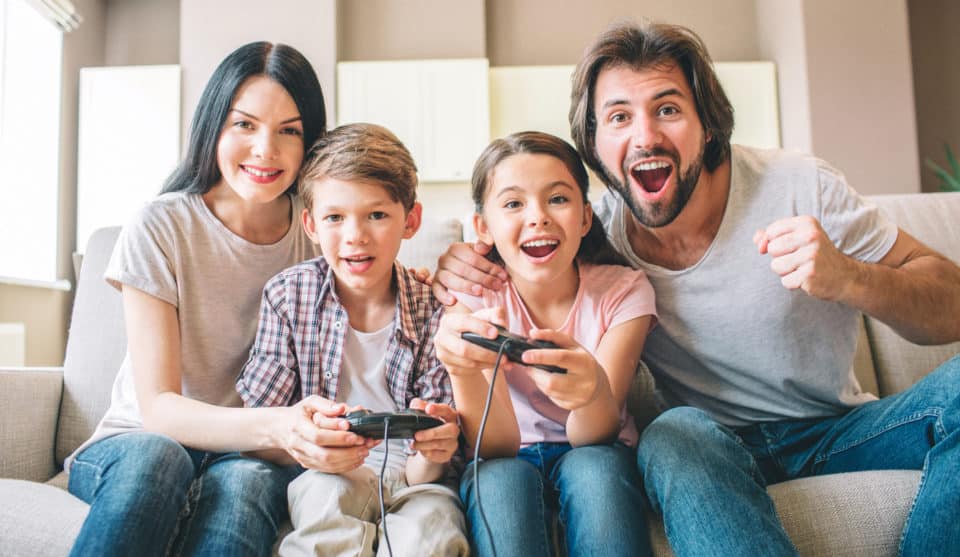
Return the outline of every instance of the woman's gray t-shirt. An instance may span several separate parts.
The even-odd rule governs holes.
[[[289,231],[278,242],[268,245],[254,244],[233,233],[210,211],[199,194],[169,193],[160,196],[145,206],[122,230],[105,273],[106,280],[117,288],[127,284],[176,307],[181,339],[182,395],[219,406],[243,406],[235,388],[235,380],[247,357],[256,333],[262,288],[270,278],[285,268],[318,255],[319,251],[304,233],[300,224],[301,205],[294,200]],[[142,428],[142,420],[134,390],[132,363],[127,352],[113,386],[110,406],[91,438],[75,451],[74,455],[96,441],[112,435]]]
[[[877,262],[888,252],[897,238],[898,228],[848,186],[842,175],[819,159],[783,151],[754,149],[733,145],[731,160],[731,184],[728,202],[716,237],[700,261],[688,268],[675,271],[644,262],[633,253],[625,231],[629,213],[620,197],[608,191],[596,209],[615,247],[635,266],[645,271],[656,292],[660,326],[649,334],[643,356],[656,380],[659,392],[668,406],[690,405],[703,409],[721,423],[734,426],[766,421],[835,416],[876,397],[861,390],[852,370],[860,312],[842,304],[816,299],[799,290],[786,290],[770,267],[770,256],[760,254],[751,239],[755,232],[782,218],[803,215],[815,216],[831,240],[842,252],[864,262]]]

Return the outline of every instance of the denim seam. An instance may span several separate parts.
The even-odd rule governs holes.
[[[541,499],[537,507],[539,514],[539,524],[542,524],[544,528],[544,534],[549,535],[548,530],[548,526],[546,522],[545,503],[545,499],[546,491],[542,474],[538,472],[537,479],[539,486],[539,491],[541,495]],[[545,538],[539,540],[541,547],[540,555],[549,555],[549,541]]]
[[[750,447],[736,431],[731,429],[732,436],[737,444],[746,452],[750,460],[750,471],[754,479],[760,485],[765,488],[768,483],[757,461],[757,457],[753,453]],[[769,454],[769,448],[765,441],[764,448]]]
[[[897,555],[903,555],[904,544],[911,522],[917,502],[925,486],[927,475],[925,467],[921,472],[921,476],[918,485],[917,491],[911,503],[899,541]]]
[[[175,527],[168,546],[167,555],[181,555],[183,550],[186,539],[181,537],[181,533],[188,533],[193,520],[196,514],[196,509],[199,505],[199,501],[202,491],[203,477],[205,470],[212,455],[206,451],[198,467],[197,477],[193,481],[187,491],[185,504],[178,516]]]
[[[901,426],[926,418],[935,417],[939,423],[943,413],[943,408],[939,407],[929,407],[923,411],[912,414],[888,425],[882,429],[872,432],[868,435],[849,442],[841,447],[835,448],[828,452],[819,454],[814,462],[817,464],[821,464],[833,456],[852,448]]]

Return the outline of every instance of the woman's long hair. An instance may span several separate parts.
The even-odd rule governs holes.
[[[308,148],[326,129],[325,105],[321,88],[315,72],[308,60],[293,47],[261,41],[244,45],[230,53],[214,71],[203,92],[194,113],[185,157],[165,182],[161,193],[178,191],[203,194],[210,190],[222,177],[217,161],[217,146],[222,129],[237,91],[249,78],[261,75],[268,77],[283,87],[293,99],[300,114],[303,130],[304,149]],[[295,194],[297,185],[295,181],[286,192]]]

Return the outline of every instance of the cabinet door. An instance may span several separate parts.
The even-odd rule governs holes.
[[[378,124],[390,129],[409,149],[418,167],[420,181],[425,182],[461,182],[469,180],[474,161],[490,140],[488,65],[487,59],[455,59],[449,60],[389,61],[379,62],[342,62],[337,65],[337,123],[366,122]]]

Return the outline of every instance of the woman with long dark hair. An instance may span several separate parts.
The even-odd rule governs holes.
[[[268,279],[282,269],[317,254],[299,224],[301,208],[293,195],[304,151],[325,131],[324,99],[315,72],[304,56],[289,46],[258,41],[236,49],[217,66],[198,103],[185,158],[165,183],[162,194],[142,209],[123,229],[106,272],[106,279],[122,292],[129,349],[114,384],[111,405],[93,436],[68,459],[69,491],[91,506],[72,552],[76,555],[144,555],[161,554],[268,555],[286,512],[285,490],[294,469],[243,456],[239,451],[280,448],[304,463],[311,456],[311,414],[322,407],[314,398],[290,408],[244,409],[233,385],[255,336],[261,289]]]

